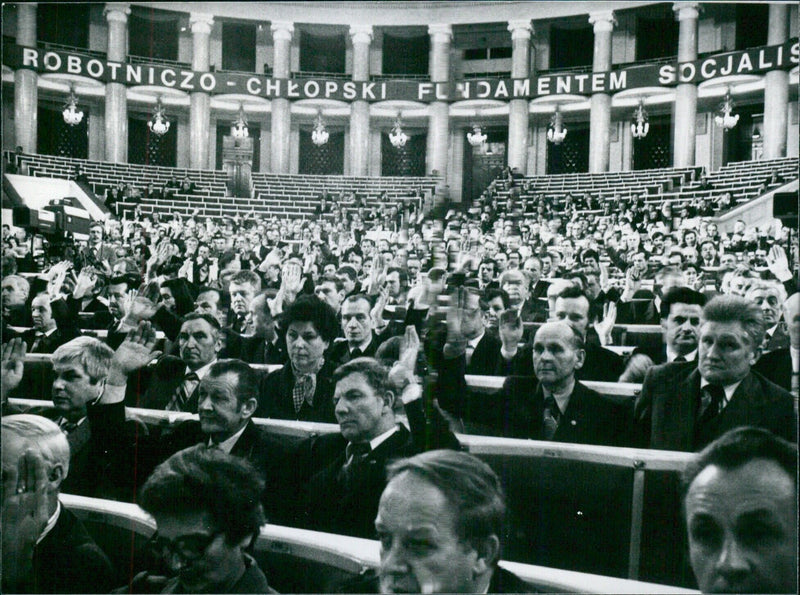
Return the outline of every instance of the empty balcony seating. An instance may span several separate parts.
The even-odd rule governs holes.
[[[11,161],[15,161],[20,173],[36,177],[48,177],[71,179],[75,177],[76,167],[80,167],[81,172],[86,175],[93,191],[99,196],[103,196],[106,188],[111,188],[121,182],[143,191],[151,183],[155,189],[160,189],[173,178],[179,182],[186,178],[195,184],[195,196],[216,197],[224,197],[226,193],[227,174],[223,171],[197,170],[156,166],[116,163],[43,155],[23,154],[19,156],[7,151],[5,157]]]
[[[678,207],[695,199],[708,197],[717,198],[726,193],[731,193],[730,209],[749,201],[798,177],[798,157],[771,160],[735,162],[730,163],[707,175],[704,180],[698,178],[684,185],[678,191],[661,193],[657,196],[649,197],[647,202],[662,202],[667,200],[673,203],[673,207]],[[775,181],[770,180],[774,172],[777,177]]]

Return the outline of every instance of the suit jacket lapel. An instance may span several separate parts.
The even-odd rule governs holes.
[[[743,425],[757,425],[761,421],[760,408],[761,401],[760,396],[761,388],[757,380],[750,372],[739,385],[719,418],[720,426],[720,434],[729,429]]]

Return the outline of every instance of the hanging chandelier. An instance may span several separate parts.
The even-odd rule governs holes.
[[[233,122],[231,130],[231,135],[236,139],[245,139],[249,137],[249,132],[242,103],[240,107],[237,118]]]
[[[319,113],[318,111],[316,123],[311,135],[312,141],[316,146],[321,146],[327,143],[330,135],[326,128],[320,111]]]
[[[475,146],[481,145],[487,141],[487,134],[484,133],[481,128],[478,124],[474,124],[471,132],[467,132],[467,139],[470,145]]]
[[[646,137],[649,131],[648,115],[643,106],[643,100],[640,100],[637,108],[634,112],[630,126],[632,135],[635,139],[642,139]]]
[[[562,144],[567,134],[567,130],[563,124],[563,119],[558,106],[556,106],[555,112],[551,118],[547,133],[547,140],[556,145]]]
[[[64,106],[62,113],[64,121],[68,126],[75,126],[81,123],[84,115],[83,111],[77,109],[78,100],[74,93],[74,87],[71,83],[70,88],[70,93]]]
[[[719,105],[718,112],[714,119],[717,126],[723,128],[723,131],[727,131],[733,128],[737,125],[739,118],[739,114],[733,114],[733,109],[735,106],[730,94],[730,89],[728,89],[723,102]]]
[[[148,122],[148,126],[151,132],[152,132],[158,136],[162,136],[166,134],[170,128],[170,124],[165,115],[163,106],[161,102],[161,97],[159,96],[151,118]]]
[[[403,130],[401,124],[401,114],[398,114],[393,127],[389,135],[390,143],[396,148],[400,148],[404,147],[409,139],[409,137]]]

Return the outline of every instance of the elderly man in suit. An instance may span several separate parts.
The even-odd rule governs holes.
[[[500,480],[488,465],[468,454],[443,450],[436,450],[396,462],[389,467],[389,482],[381,497],[375,526],[381,545],[381,562],[378,574],[380,593],[529,593],[535,590],[514,574],[498,566],[504,534],[505,501]],[[418,549],[416,541],[418,535],[425,535],[431,546]]]
[[[371,314],[372,306],[368,297],[364,294],[355,294],[345,298],[341,306],[341,325],[345,340],[337,340],[328,352],[328,357],[335,367],[341,365],[359,357],[374,357],[381,342],[381,338],[375,332],[375,324]]]
[[[792,393],[795,399],[795,408],[797,409],[798,392],[800,391],[800,293],[795,293],[783,302],[783,318],[788,330],[789,345],[783,348],[779,348],[761,355],[754,369],[770,380]]]
[[[31,312],[33,324],[33,328],[22,333],[22,337],[28,346],[28,353],[52,353],[60,346],[68,342],[81,334],[74,318],[70,320],[65,302],[61,300],[52,301],[46,292],[41,292],[34,297],[31,303]]]
[[[37,415],[5,415],[2,420],[2,463],[3,483],[2,500],[3,538],[2,559],[4,592],[59,593],[107,593],[113,585],[113,569],[107,557],[92,539],[80,521],[57,498],[70,469],[70,447],[66,436],[55,422]]]
[[[758,306],[736,296],[720,296],[711,300],[703,309],[697,363],[673,363],[654,367],[648,372],[635,407],[635,420],[639,445],[648,448],[687,451],[699,450],[728,430],[743,425],[762,427],[790,441],[795,441],[797,436],[797,421],[791,394],[750,369],[758,358],[764,335],[764,318]]]
[[[118,466],[128,465],[128,473],[140,480],[146,478],[148,472],[170,455],[182,449],[200,443],[246,459],[261,473],[271,481],[279,476],[287,451],[277,438],[270,437],[253,423],[252,418],[258,404],[259,374],[246,363],[235,359],[218,360],[210,364],[197,389],[197,408],[199,420],[185,420],[162,432],[140,437],[132,449],[125,449],[114,443],[114,436],[125,422],[126,414],[124,400],[126,385],[134,371],[152,359],[152,349],[155,344],[155,333],[149,323],[141,323],[118,348],[110,365],[107,385],[100,400],[88,411],[94,427],[101,427],[103,431],[96,443],[96,450],[116,459]],[[265,494],[265,501],[272,501],[271,494]],[[271,483],[271,490],[277,484]]]
[[[563,322],[546,323],[537,331],[532,344],[534,377],[512,376],[507,378],[501,390],[493,395],[477,395],[470,393],[464,378],[464,341],[459,332],[457,313],[450,311],[448,315],[448,342],[445,347],[445,356],[437,383],[437,395],[440,406],[470,424],[475,433],[521,438],[579,443],[623,446],[628,445],[629,414],[625,406],[614,403],[583,385],[576,378],[576,373],[585,362],[584,339],[576,329]]]
[[[129,385],[129,402],[139,407],[196,413],[198,404],[198,387],[217,357],[222,347],[221,329],[218,320],[210,315],[193,312],[183,318],[177,340],[180,357],[163,354],[153,366],[143,367],[138,382]],[[143,386],[144,390],[136,394],[138,389]]]

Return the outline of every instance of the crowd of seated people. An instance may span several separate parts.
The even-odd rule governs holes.
[[[740,425],[756,426],[794,444],[797,440],[797,381],[800,362],[800,296],[797,292],[797,251],[787,230],[774,225],[762,230],[740,224],[728,235],[707,219],[647,214],[623,201],[613,215],[583,215],[573,208],[562,218],[542,199],[532,209],[497,211],[488,203],[476,214],[451,212],[440,218],[404,219],[390,228],[347,219],[296,221],[251,216],[231,219],[152,218],[94,223],[87,241],[64,249],[4,231],[2,392],[4,414],[33,413],[51,419],[70,442],[70,492],[134,502],[140,489],[159,524],[174,527],[175,510],[145,480],[169,473],[163,468],[188,447],[218,450],[248,462],[229,473],[255,468],[262,509],[273,523],[372,538],[390,461],[430,450],[461,448],[454,431],[516,438],[697,452]],[[26,353],[52,353],[52,405],[23,411],[9,397],[28,397],[22,364]],[[253,423],[255,417],[338,424],[340,432],[293,443],[281,441]],[[225,535],[221,552],[250,586],[265,587],[244,550],[253,532]],[[157,428],[144,427],[130,410],[135,407],[199,414],[199,418]],[[626,351],[619,349],[619,325],[649,325],[654,340]],[[598,382],[641,383],[637,398],[612,400],[586,384]],[[492,394],[479,394],[470,383],[470,375],[501,377],[502,387]],[[208,549],[225,530],[218,525],[200,530]],[[199,590],[240,584],[224,576],[211,587],[186,581],[184,588]],[[164,531],[162,551],[182,552],[178,538]],[[182,469],[218,464],[213,460],[180,462]],[[484,568],[478,585],[483,590],[493,574]]]

